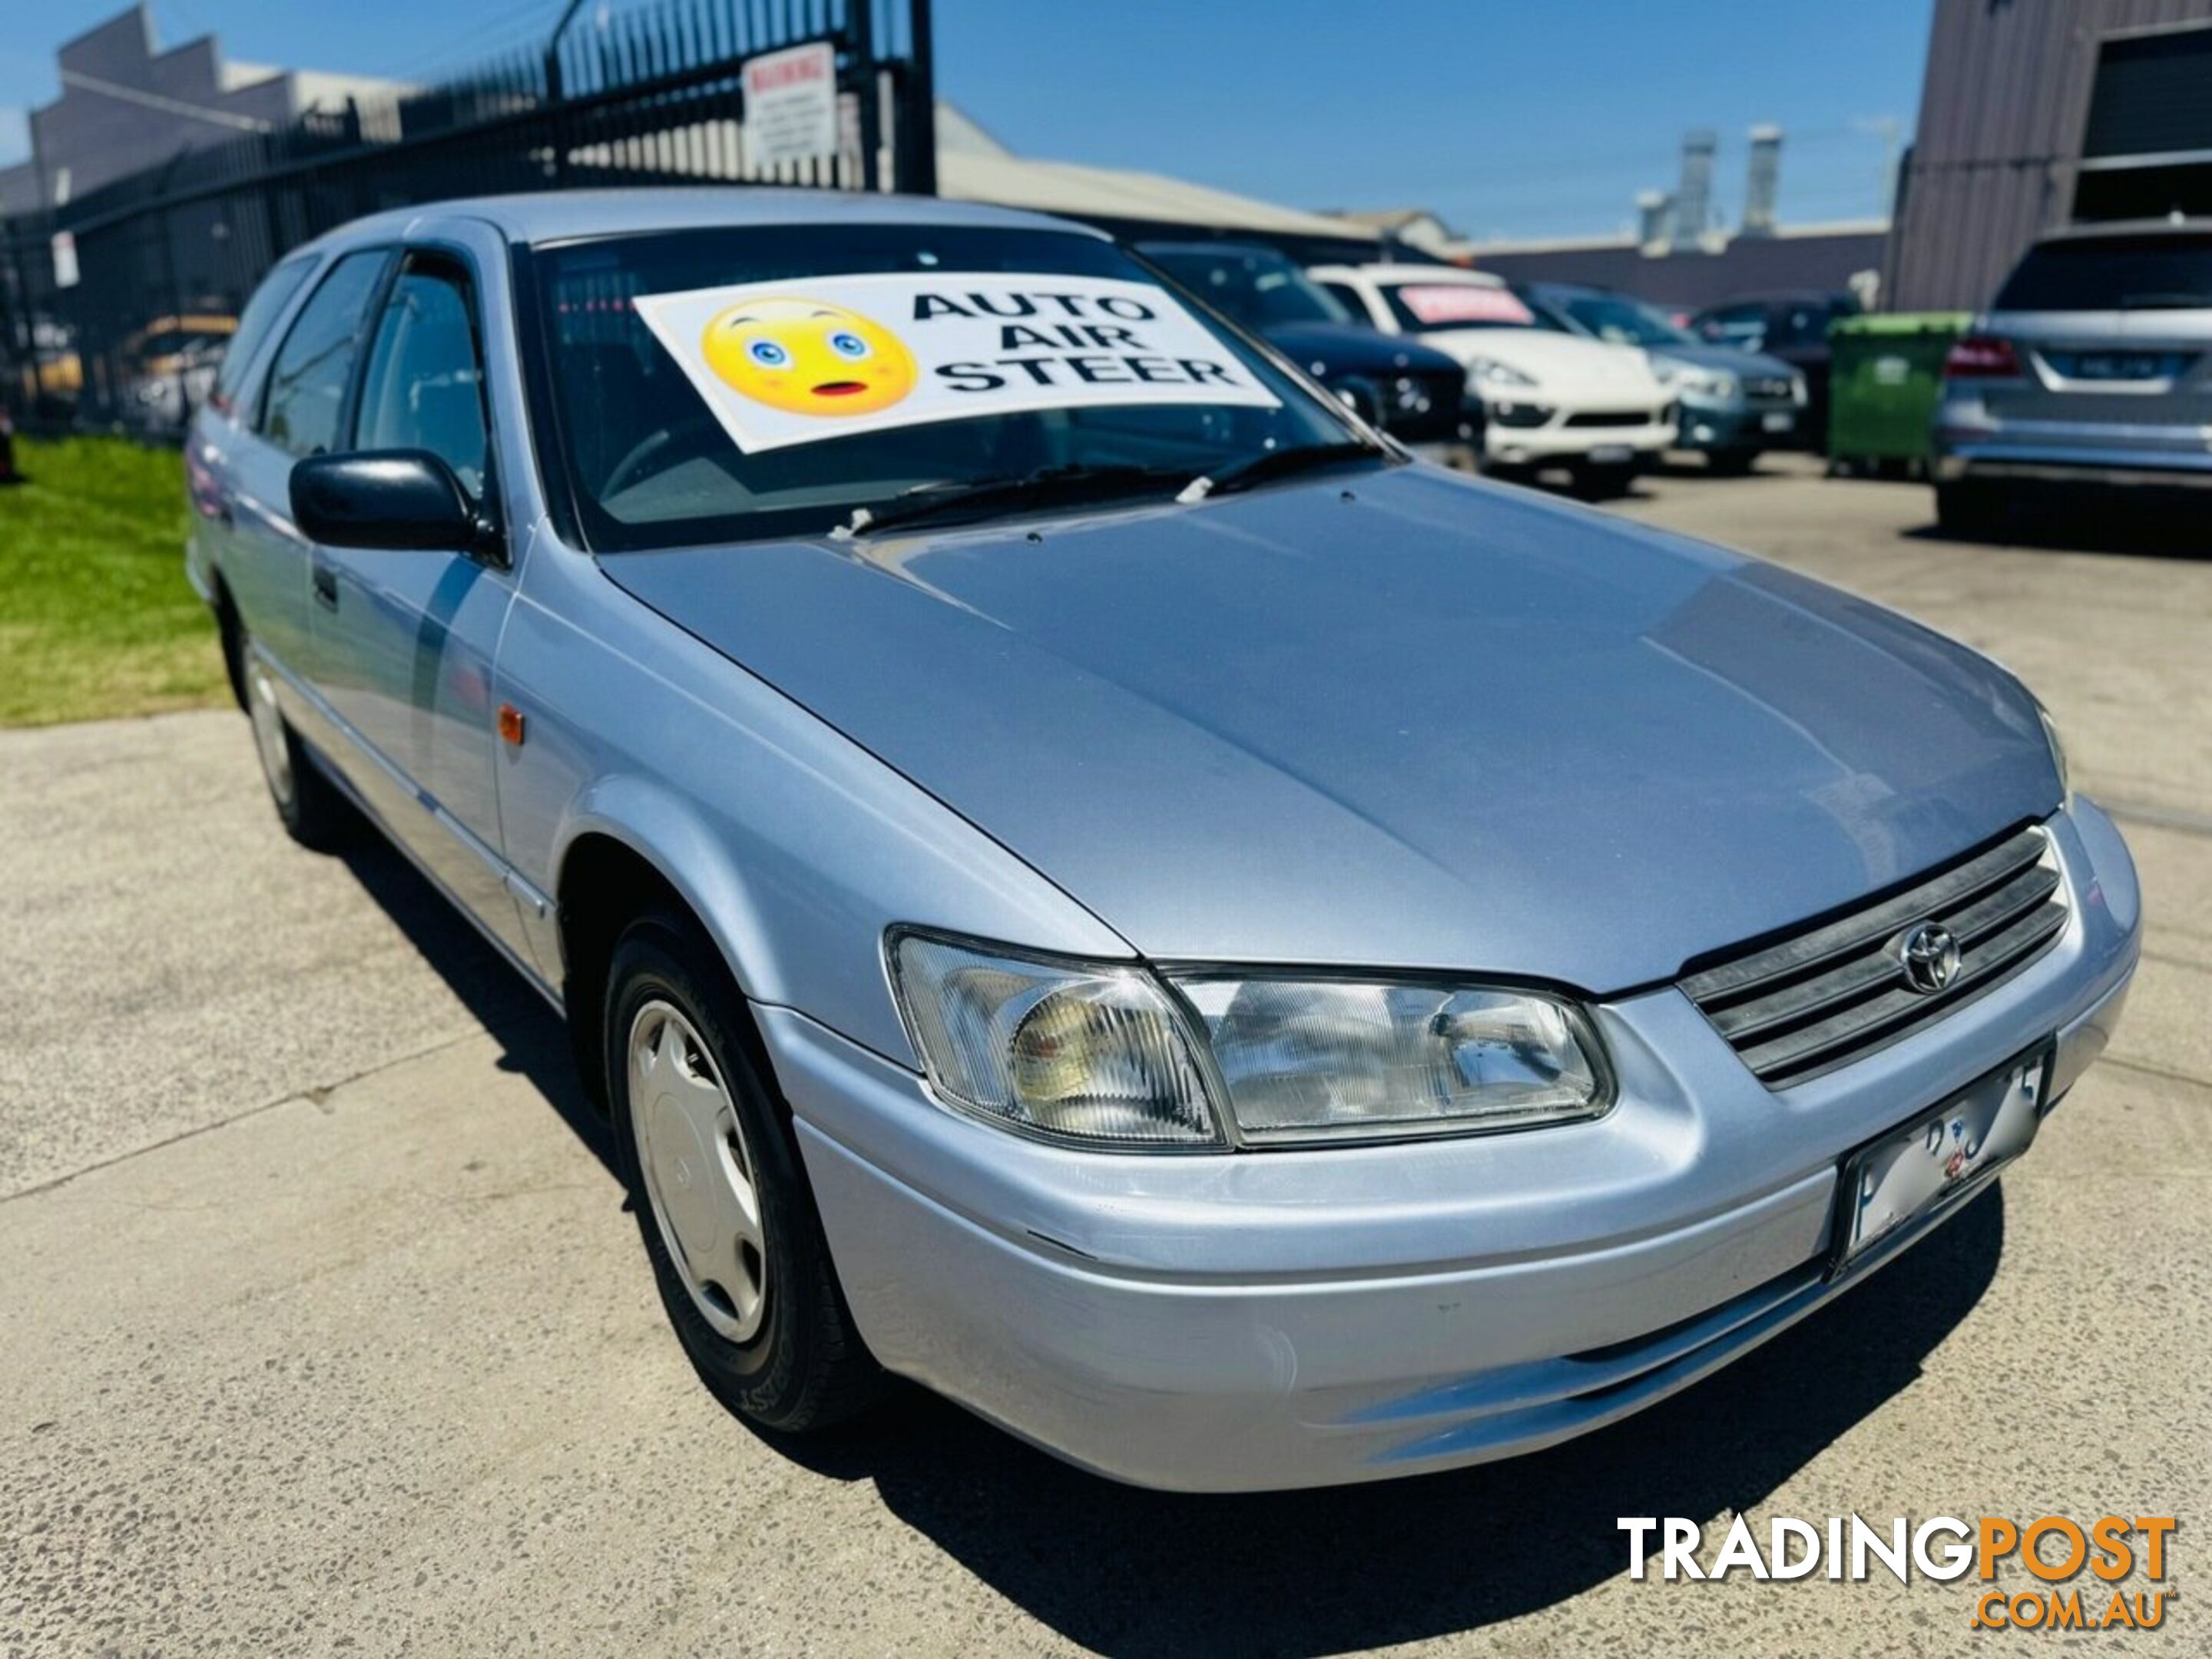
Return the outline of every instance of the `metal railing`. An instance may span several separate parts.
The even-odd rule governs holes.
[[[229,330],[261,276],[289,249],[364,213],[463,196],[550,188],[734,182],[935,193],[929,0],[658,0],[642,8],[574,21],[573,6],[548,43],[513,52],[447,81],[337,111],[312,110],[284,127],[181,150],[164,165],[121,179],[58,208],[0,219],[0,405],[28,429],[123,429],[155,439],[178,435],[208,386]],[[842,137],[836,153],[794,161],[757,161],[746,144],[744,64],[763,53],[818,42],[833,49]]]

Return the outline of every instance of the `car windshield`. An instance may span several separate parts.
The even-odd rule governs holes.
[[[1387,303],[1402,327],[1411,332],[1429,333],[1468,330],[1511,328],[1566,331],[1563,323],[1533,308],[1508,287],[1472,282],[1413,281],[1381,286]]]
[[[2002,311],[2088,311],[2140,308],[2212,308],[2212,234],[2167,234],[2151,237],[2097,236],[2047,243],[2031,249],[2001,290],[1994,308]]]
[[[554,407],[550,449],[588,546],[611,551],[823,533],[902,501],[1032,479],[1160,495],[1267,452],[1359,441],[1358,433],[1239,337],[1176,302],[1152,274],[1110,241],[1081,233],[885,223],[719,228],[538,246],[528,255],[546,349],[526,353]],[[958,325],[962,361],[936,361],[929,351],[951,326],[925,336],[918,320]],[[975,500],[1020,511],[1024,492],[996,488]],[[701,322],[727,289],[740,301]]]
[[[1350,323],[1352,318],[1346,307],[1281,255],[1266,250],[1152,246],[1139,250],[1201,298],[1248,328],[1261,330],[1285,325]]]
[[[1553,302],[1584,332],[1610,343],[1644,347],[1694,344],[1693,337],[1653,307],[1620,295],[1591,292],[1554,296]]]

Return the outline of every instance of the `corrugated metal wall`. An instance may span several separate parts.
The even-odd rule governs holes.
[[[2212,0],[1937,0],[1916,142],[1900,186],[1884,304],[1896,310],[1982,307],[2030,240],[2065,220],[2070,210],[2100,39],[2114,32],[2212,21]]]

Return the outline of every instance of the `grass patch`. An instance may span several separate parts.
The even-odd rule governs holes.
[[[228,697],[216,635],[207,611],[185,578],[183,557],[188,523],[180,455],[114,439],[80,438],[47,441],[18,438],[16,464],[29,483],[0,488],[0,726],[24,726],[144,714],[219,703]]]

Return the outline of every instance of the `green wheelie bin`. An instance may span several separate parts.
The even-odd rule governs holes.
[[[1923,477],[1931,452],[1931,427],[1945,356],[1972,320],[1968,313],[1872,313],[1840,319],[1831,325],[1831,412],[1828,443],[1832,471]]]

